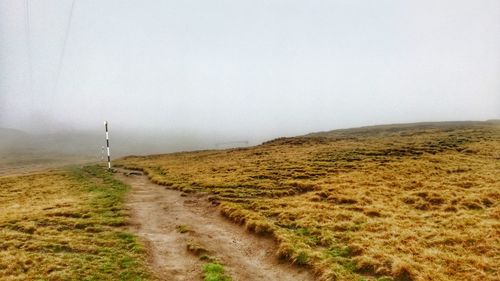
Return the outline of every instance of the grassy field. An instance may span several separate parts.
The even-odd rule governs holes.
[[[378,126],[313,134],[301,137],[277,139],[252,148],[180,153],[142,157],[128,157],[121,160],[120,165],[145,171],[154,182],[189,193],[202,192],[211,194],[209,199],[220,203],[221,212],[230,219],[243,224],[251,231],[275,237],[279,245],[278,255],[299,264],[311,267],[322,280],[500,280],[500,124],[496,122],[452,122],[443,123]]]
[[[125,231],[126,215],[122,204],[123,196],[129,187],[113,179],[112,174],[97,166],[37,173],[28,175],[0,177],[0,280],[149,280],[150,276],[145,264],[143,251],[133,236]]]

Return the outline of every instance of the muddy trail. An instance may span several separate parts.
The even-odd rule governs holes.
[[[151,266],[154,272],[160,280],[185,281],[202,280],[202,265],[207,262],[200,260],[198,256],[187,250],[188,243],[196,244],[208,250],[208,255],[214,257],[224,265],[227,272],[234,281],[261,280],[276,281],[280,280],[293,281],[302,281],[315,280],[308,270],[294,267],[285,261],[280,261],[276,256],[276,243],[271,239],[250,233],[242,227],[231,222],[220,215],[216,207],[212,206],[205,196],[197,195],[181,196],[181,191],[171,190],[153,183],[144,175],[129,175],[124,169],[117,173],[117,178],[130,185],[132,189],[128,196],[126,205],[131,214],[131,231],[137,234],[147,247]]]

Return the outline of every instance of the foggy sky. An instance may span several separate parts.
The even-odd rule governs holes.
[[[71,0],[30,0],[30,59],[26,29],[26,12],[23,0],[0,0],[0,127],[42,130],[66,126],[78,129],[102,128],[102,120],[109,120],[114,128],[227,135],[231,138],[254,136],[266,138],[371,124],[448,120],[486,120],[500,117],[500,0],[385,1],[308,1],[272,0],[226,1],[76,0],[59,81],[55,89],[57,71],[70,12]]]

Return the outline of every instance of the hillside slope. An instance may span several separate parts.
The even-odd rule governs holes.
[[[293,262],[310,266],[323,280],[497,280],[500,273],[498,254],[500,250],[500,127],[498,122],[454,122],[448,123],[407,124],[371,127],[312,134],[301,137],[277,139],[252,148],[215,151],[203,151],[139,157],[126,157],[118,162],[124,166],[145,171],[154,182],[187,192],[208,192],[223,214],[253,231],[273,236],[278,244],[278,255],[289,259]]]
[[[19,143],[23,143],[29,138],[29,134],[26,133],[20,130],[8,128],[0,128],[0,151],[13,148],[19,146]]]

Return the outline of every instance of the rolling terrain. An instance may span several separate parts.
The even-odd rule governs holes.
[[[500,123],[496,121],[482,122],[455,122],[388,125],[315,133],[300,137],[276,139],[255,147],[241,149],[211,150],[160,155],[125,157],[118,162],[122,167],[144,171],[153,182],[190,194],[205,194],[224,216],[258,234],[272,237],[277,243],[277,255],[296,264],[311,268],[320,280],[499,280],[500,226]]]

